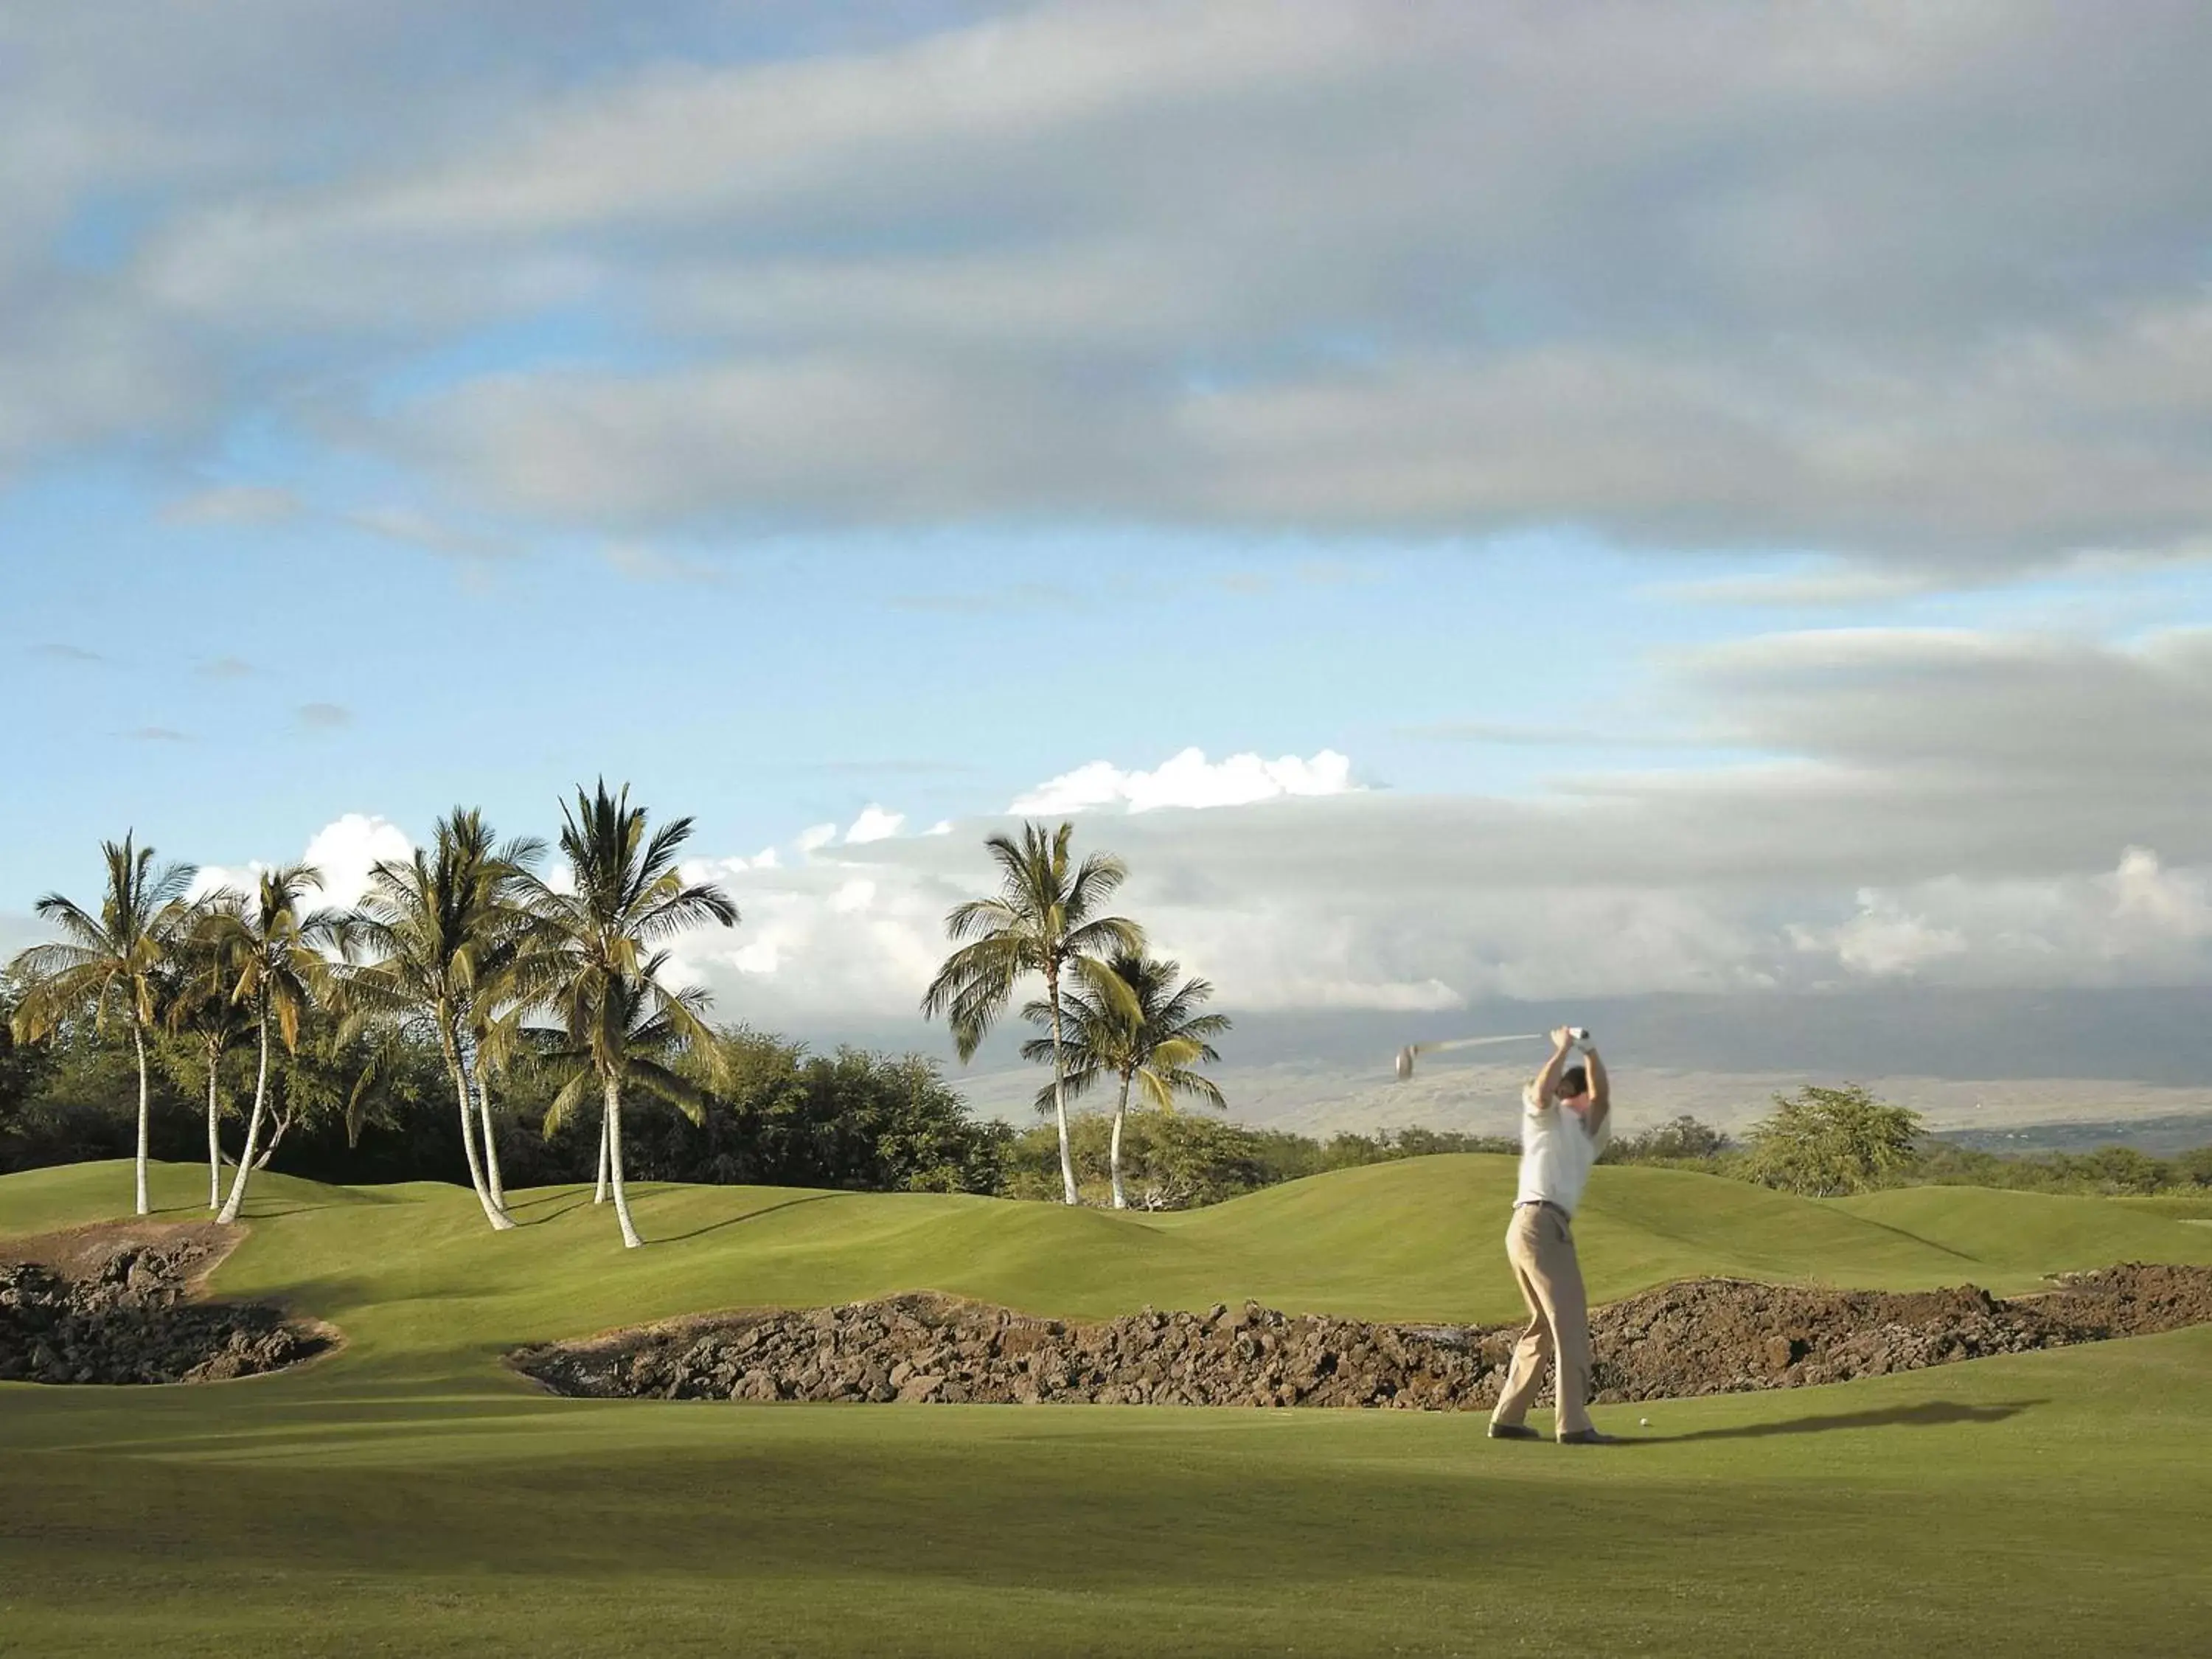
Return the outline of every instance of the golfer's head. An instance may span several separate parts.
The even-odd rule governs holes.
[[[1589,1100],[1589,1085],[1587,1069],[1584,1066],[1577,1065],[1568,1068],[1561,1073],[1557,1087],[1558,1097],[1561,1104],[1578,1109],[1588,1104]]]

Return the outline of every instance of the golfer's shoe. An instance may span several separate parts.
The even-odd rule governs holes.
[[[1599,1445],[1620,1443],[1619,1437],[1603,1433],[1593,1428],[1562,1433],[1557,1437],[1559,1443],[1564,1445]]]
[[[1493,1439],[1516,1440],[1537,1440],[1542,1437],[1535,1430],[1521,1424],[1500,1424],[1493,1422],[1487,1426],[1487,1437]]]

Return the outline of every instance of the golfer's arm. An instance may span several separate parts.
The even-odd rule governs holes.
[[[1589,1132],[1595,1137],[1603,1132],[1609,1115],[1609,1081],[1604,1064],[1595,1048],[1585,1048],[1584,1061],[1589,1082],[1591,1103],[1586,1119]]]
[[[1539,1111],[1551,1108],[1556,1104],[1558,1084],[1571,1050],[1571,1044],[1558,1048],[1535,1079],[1534,1085],[1534,1109]]]

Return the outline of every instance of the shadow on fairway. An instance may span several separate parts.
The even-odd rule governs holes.
[[[660,1242],[675,1243],[698,1237],[742,1223],[757,1219],[789,1208],[826,1201],[848,1195],[842,1193],[822,1193],[783,1201],[709,1224],[690,1231],[661,1236]]]
[[[1941,1426],[2002,1422],[2048,1401],[2043,1399],[1982,1406],[1936,1401],[1854,1413],[1810,1416],[1760,1424],[1697,1431],[1681,1435],[1624,1437],[1620,1444],[1639,1444],[1764,1438],[1779,1436],[1894,1426]]]

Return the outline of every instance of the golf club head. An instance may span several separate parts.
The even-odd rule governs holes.
[[[1411,1045],[1399,1049],[1395,1058],[1395,1070],[1396,1079],[1401,1082],[1409,1079],[1413,1073],[1415,1050]]]

